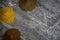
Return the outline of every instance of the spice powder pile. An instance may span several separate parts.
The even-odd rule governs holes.
[[[33,10],[36,6],[36,0],[19,0],[19,7],[23,10],[25,11],[29,11]]]
[[[8,29],[3,36],[2,40],[21,40],[21,36],[20,38],[21,34],[19,30],[18,32],[18,29]]]

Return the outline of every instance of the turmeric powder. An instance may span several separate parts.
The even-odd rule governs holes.
[[[11,24],[14,20],[15,16],[15,12],[14,12],[12,7],[3,7],[0,12],[0,21],[4,22],[8,24]]]

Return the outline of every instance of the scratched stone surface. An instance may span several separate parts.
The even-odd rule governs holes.
[[[0,4],[0,7],[7,6],[12,6],[13,7],[15,12],[16,12],[16,17],[14,21],[11,25],[11,26],[20,30],[22,35],[21,34],[22,40],[60,40],[60,0],[37,0],[37,4],[36,8],[29,12],[30,11],[26,12],[25,12],[19,8],[18,3],[18,1],[16,0],[8,0],[2,4]],[[3,27],[3,31],[2,29],[3,33],[9,28]],[[4,2],[2,0],[0,1]],[[4,26],[4,25],[3,24],[3,26]]]

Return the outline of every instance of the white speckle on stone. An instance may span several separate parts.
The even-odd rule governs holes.
[[[11,6],[15,6],[17,4],[14,4],[11,2],[10,1],[8,5]]]
[[[31,13],[31,11],[27,11],[27,13]]]

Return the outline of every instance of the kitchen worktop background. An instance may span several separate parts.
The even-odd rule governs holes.
[[[8,0],[8,3],[7,0],[4,4],[0,4],[2,8],[4,5],[8,5],[9,6],[10,4],[14,9],[14,10],[16,13],[16,17],[14,21],[11,25],[11,26],[20,30],[22,35],[20,36],[22,36],[22,40],[60,40],[60,0],[37,0],[37,5],[35,9],[29,12],[30,11],[26,12],[25,12],[18,7],[17,3],[18,4],[17,1],[17,0],[14,2],[11,2],[15,0],[13,0]],[[9,28],[3,28],[3,32],[7,29]],[[15,4],[13,3],[15,3],[17,4]],[[11,4],[11,3],[12,3],[12,4]]]

